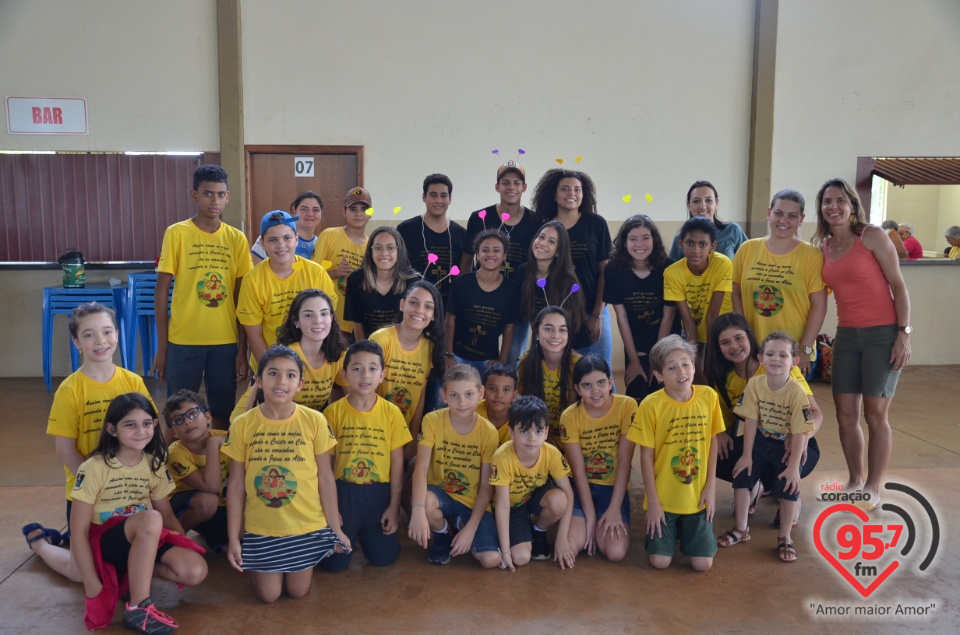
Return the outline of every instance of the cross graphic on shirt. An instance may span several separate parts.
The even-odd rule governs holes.
[[[446,272],[444,268],[438,262],[434,268],[429,270],[432,275],[433,275],[435,280],[440,281],[445,275],[446,277]]]
[[[508,260],[505,260],[502,266],[501,271],[504,277],[505,278],[509,278],[516,269]]]
[[[469,329],[469,332],[474,334],[471,344],[475,346],[479,337],[487,334],[487,330],[483,329],[482,325],[477,324]]]

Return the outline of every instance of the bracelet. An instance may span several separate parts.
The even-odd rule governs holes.
[[[425,507],[425,504],[413,504],[412,506],[413,508],[418,507]]]

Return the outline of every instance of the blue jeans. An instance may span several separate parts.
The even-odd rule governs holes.
[[[471,508],[451,497],[439,487],[434,485],[428,485],[428,491],[434,494],[439,502],[439,508],[444,518],[457,530],[461,529],[469,520],[473,512]],[[489,511],[485,511],[476,531],[471,549],[471,553],[479,553],[491,551],[499,551],[499,543],[496,525],[493,516]]]
[[[465,359],[455,355],[455,360],[457,364],[465,364],[473,367],[477,370],[480,375],[482,380],[483,375],[490,363],[487,360],[475,361]]]
[[[527,322],[516,322],[514,326],[513,338],[508,359],[508,364],[516,369],[519,357],[525,352],[528,336],[530,332],[530,324]]]
[[[166,362],[167,398],[182,388],[198,392],[202,381],[205,385],[207,399],[211,415],[224,423],[228,422],[236,401],[236,368],[237,344],[212,345],[208,346],[194,345],[180,345],[169,342]]]
[[[611,326],[610,310],[608,306],[604,306],[601,316],[602,331],[599,340],[587,347],[576,349],[581,355],[596,354],[606,361],[612,372],[613,367],[612,362],[612,354],[613,342]]]

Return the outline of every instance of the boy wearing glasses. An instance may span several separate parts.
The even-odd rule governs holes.
[[[180,390],[167,400],[162,414],[175,440],[169,447],[168,467],[177,485],[170,497],[171,505],[185,531],[194,529],[203,536],[210,547],[219,552],[227,543],[226,504],[224,495],[229,468],[229,459],[220,453],[220,449],[227,435],[227,431],[211,429],[212,418],[202,397],[193,391]]]

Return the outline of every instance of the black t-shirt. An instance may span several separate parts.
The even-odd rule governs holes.
[[[509,236],[510,241],[505,262],[502,268],[502,272],[505,278],[515,278],[515,271],[522,264],[526,262],[530,245],[538,229],[531,210],[524,207],[524,213],[521,219],[514,227],[505,223],[501,226],[496,209],[496,203],[484,209],[486,216],[481,219],[479,215],[480,211],[473,212],[468,220],[464,245],[463,253],[474,255],[474,242],[479,234],[488,229],[498,229]]]
[[[648,354],[657,339],[663,314],[664,300],[663,271],[674,261],[668,260],[661,269],[653,271],[644,279],[639,278],[632,270],[624,270],[611,263],[606,266],[605,274],[604,302],[613,305],[622,304],[627,314],[630,331],[637,351]],[[674,323],[671,328],[671,333],[680,334],[679,312],[675,312]]]
[[[522,287],[525,277],[528,264],[524,263],[517,269],[517,281],[521,288],[521,293],[532,293],[535,299],[536,313],[547,307],[547,301],[543,289],[535,286],[531,289],[523,289]],[[572,341],[572,345],[574,349],[580,349],[588,347],[593,344],[592,338],[589,331],[587,321],[587,317],[585,314],[580,317],[581,323],[581,328],[577,332],[570,334]],[[569,312],[569,305],[562,307]],[[521,306],[521,319],[523,319]],[[532,328],[533,323],[531,320],[530,324]],[[536,334],[532,335],[535,339]]]
[[[397,230],[403,238],[410,262],[414,270],[423,275],[424,279],[436,285],[438,281],[449,275],[452,264],[459,266],[463,250],[465,234],[464,228],[453,221],[449,221],[449,230],[441,233],[436,233],[424,224],[422,215],[402,222],[397,226]],[[448,277],[437,286],[445,305],[453,277]],[[428,257],[430,253],[436,254],[439,259],[428,267]]]
[[[609,259],[612,246],[611,236],[605,219],[597,214],[582,213],[576,224],[568,230],[573,264],[584,295],[584,303],[588,314],[592,312],[596,299],[596,295],[600,272],[599,263]]]
[[[505,326],[520,320],[520,288],[516,281],[504,278],[498,288],[488,293],[481,288],[475,272],[460,276],[454,280],[446,307],[448,313],[456,316],[453,352],[458,356],[471,361],[496,360],[500,355],[499,339]]]
[[[374,331],[393,324],[397,321],[400,300],[403,295],[390,293],[383,295],[375,290],[367,292],[363,288],[364,269],[357,269],[347,276],[344,311],[344,318],[361,324],[365,334],[368,338]],[[416,280],[410,280],[407,285],[412,284]]]

